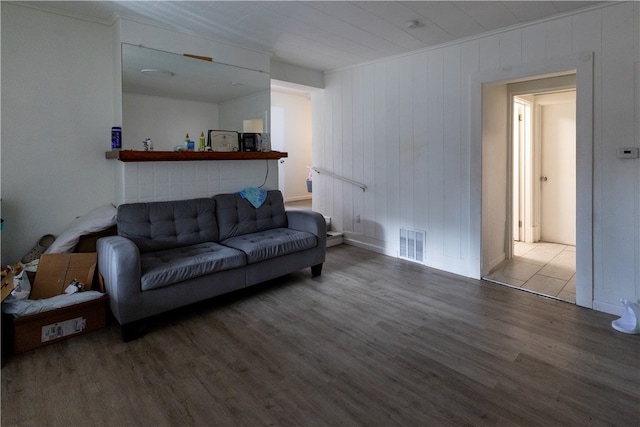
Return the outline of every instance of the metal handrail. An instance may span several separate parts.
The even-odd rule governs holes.
[[[333,173],[329,171],[313,166],[311,169],[312,170],[319,174],[325,174],[327,175],[343,181],[349,183],[362,189],[364,193],[368,187],[364,184],[347,178]]]

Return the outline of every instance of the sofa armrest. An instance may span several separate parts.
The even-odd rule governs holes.
[[[287,212],[288,228],[296,230],[309,232],[315,235],[318,239],[319,246],[324,248],[326,247],[327,231],[326,221],[325,221],[324,216],[316,212],[308,210],[292,210]]]
[[[140,254],[137,246],[130,240],[121,236],[111,236],[98,239],[96,246],[98,257],[98,268],[104,280],[106,292],[109,296],[112,311],[117,320],[122,324],[127,322],[127,314],[124,312],[138,301],[141,293],[141,269]]]

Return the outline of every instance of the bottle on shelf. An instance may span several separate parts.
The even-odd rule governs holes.
[[[188,151],[194,151],[194,141],[190,140],[189,138],[189,134],[187,133],[185,137],[185,149]]]
[[[122,128],[118,126],[115,126],[111,128],[111,146],[112,150],[118,150],[122,149]]]
[[[198,151],[206,151],[206,147],[205,140],[204,132],[201,132],[201,134],[199,140],[199,144]]]

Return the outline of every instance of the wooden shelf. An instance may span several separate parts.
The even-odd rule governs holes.
[[[185,151],[147,151],[125,150],[114,150],[105,152],[105,158],[119,160],[123,162],[173,161],[193,161],[216,160],[275,160],[288,157],[288,153],[275,151],[263,152],[207,152]]]

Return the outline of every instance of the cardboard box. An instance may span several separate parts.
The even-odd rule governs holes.
[[[63,294],[68,285],[75,279],[85,284],[85,290],[92,290],[96,278],[97,253],[65,253],[63,254],[43,254],[40,258],[34,283],[31,291],[30,298],[35,300],[49,298],[58,295]]]
[[[106,308],[108,296],[104,295],[97,299],[57,309],[31,315],[14,318],[14,353],[16,354],[57,342],[104,327],[106,323]]]
[[[43,312],[31,315],[18,317],[13,319],[14,333],[14,353],[19,353],[53,343],[104,327],[106,323],[106,308],[108,297],[104,295],[99,298],[69,306]],[[97,253],[76,253],[72,254],[45,254],[41,256],[38,268],[32,288],[30,299],[43,299],[62,294],[69,284],[75,279],[85,284],[85,290],[98,290],[103,292],[103,285],[96,271],[97,259]]]

